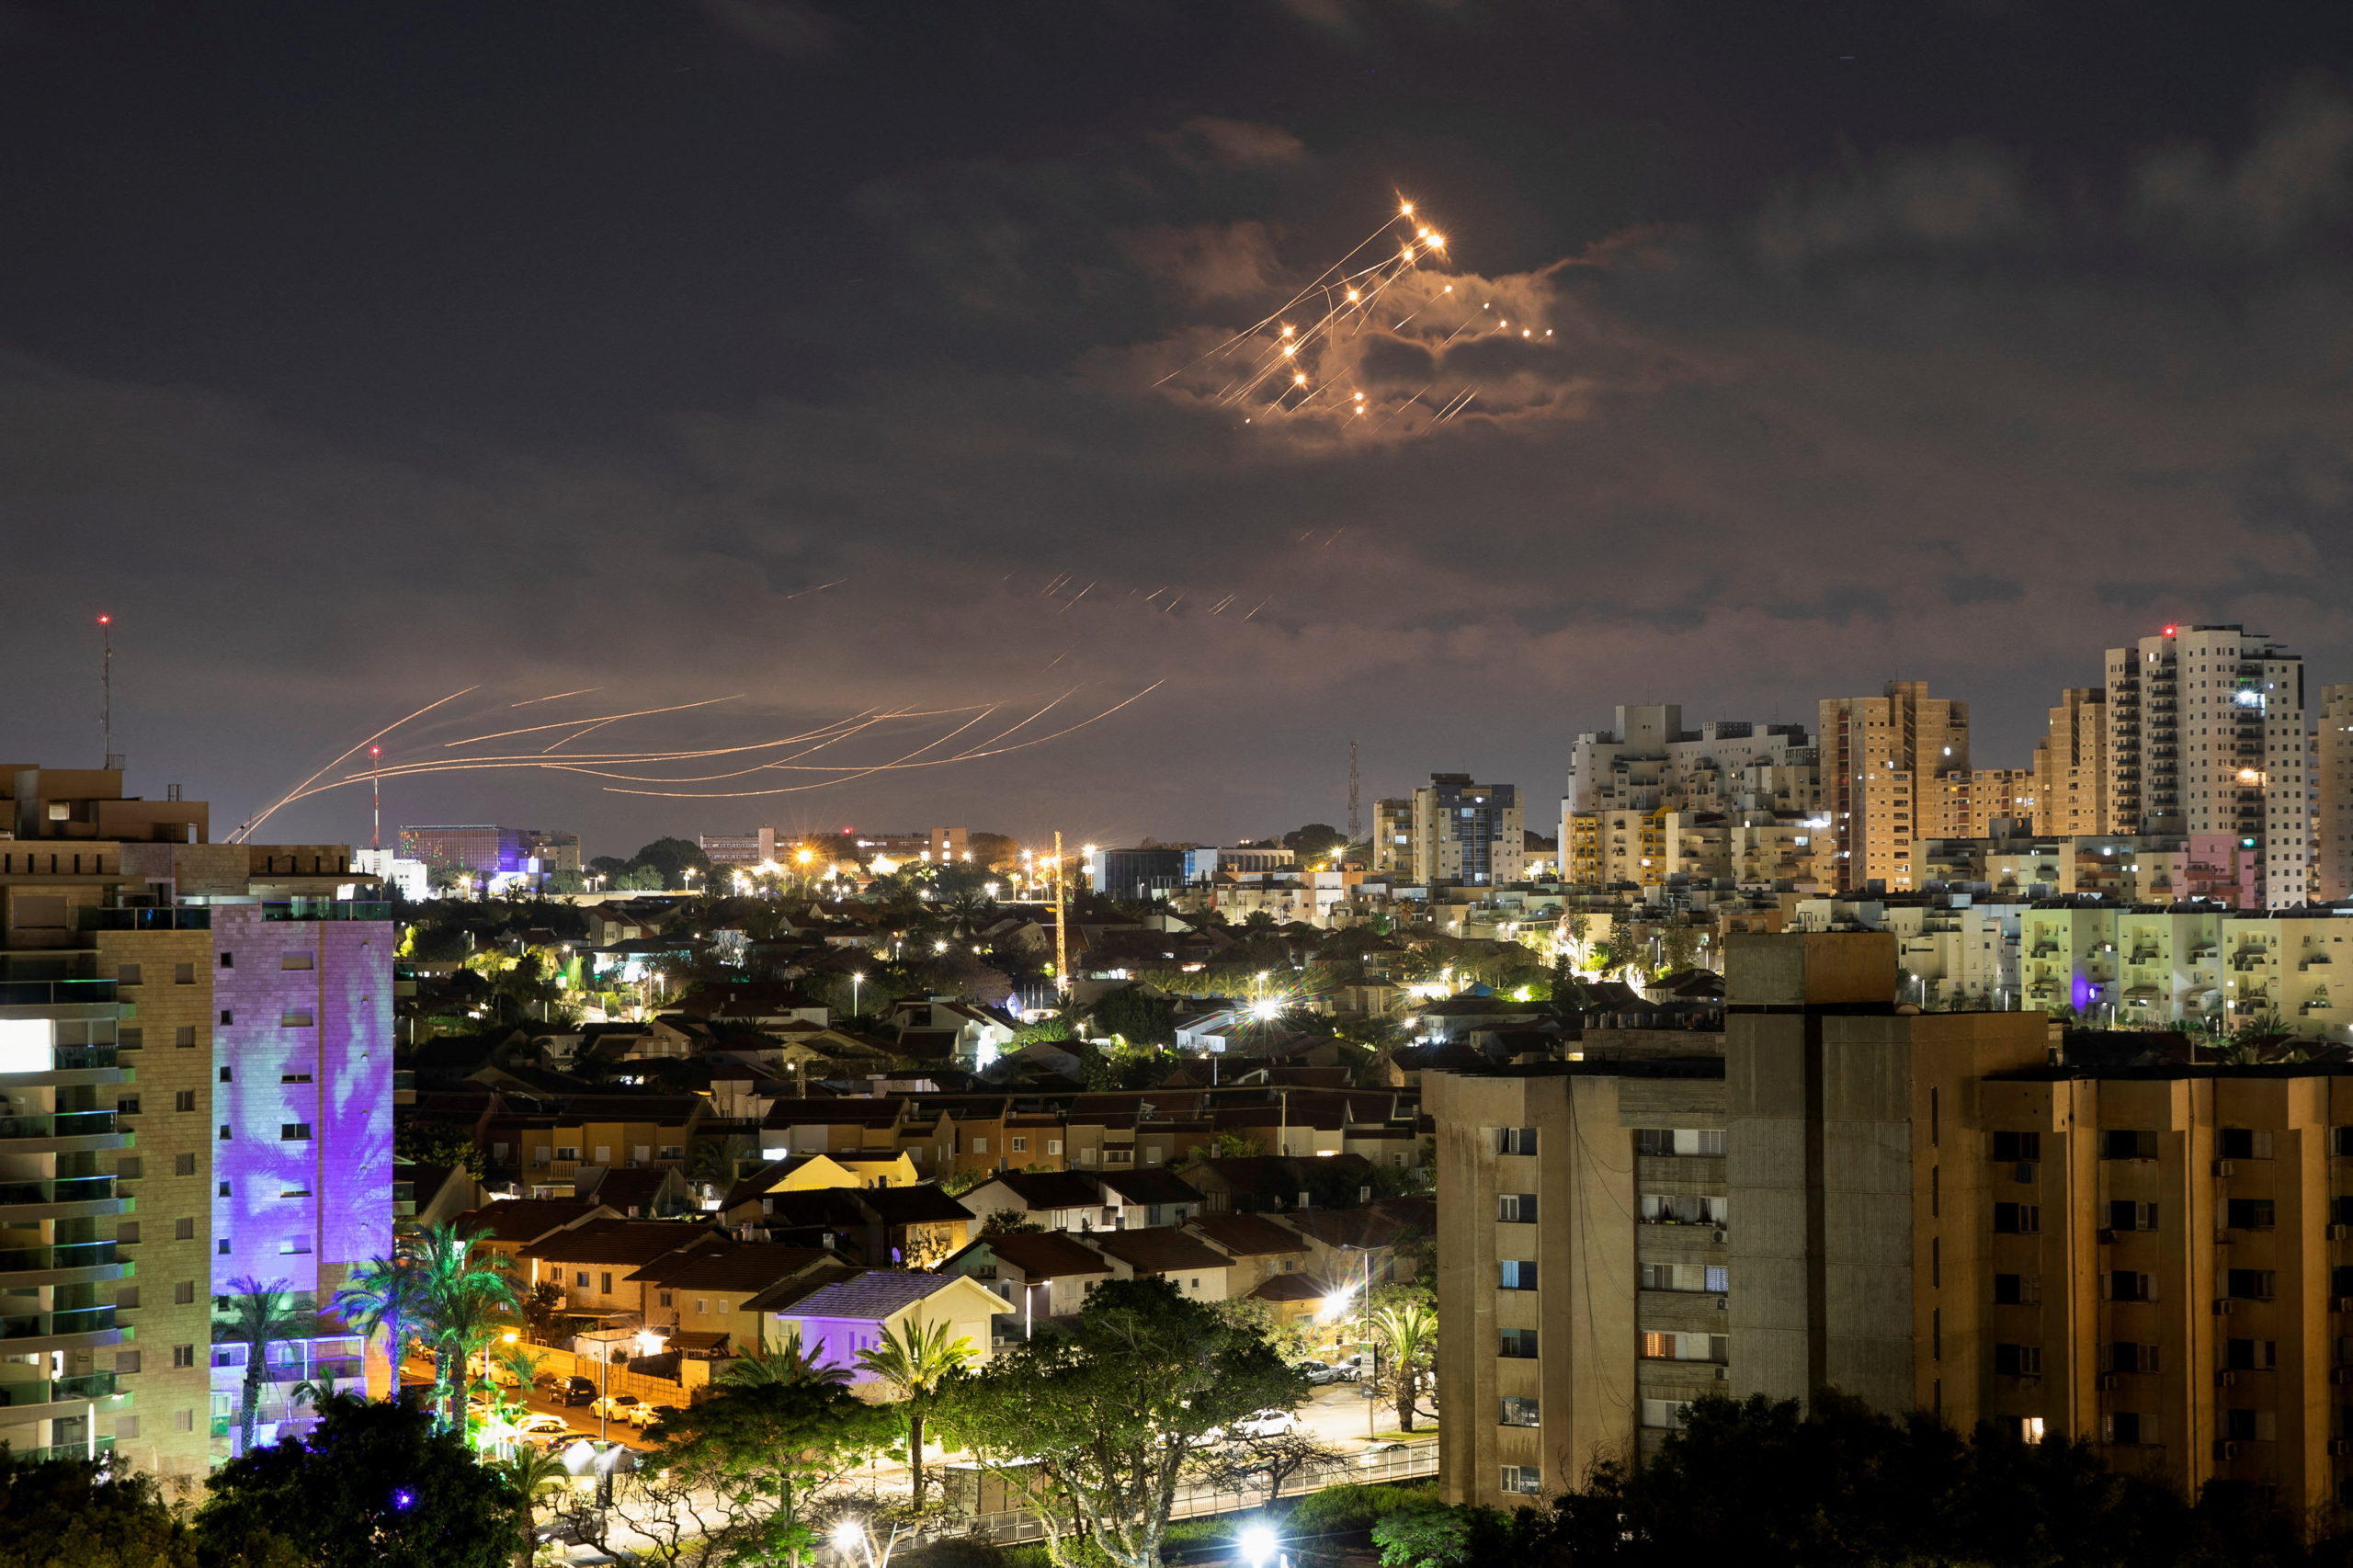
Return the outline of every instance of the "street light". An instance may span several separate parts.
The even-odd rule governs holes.
[[[1271,1527],[1261,1522],[1245,1527],[1236,1538],[1236,1544],[1245,1561],[1254,1568],[1264,1568],[1277,1557],[1279,1539]]]
[[[859,990],[865,977],[862,972],[854,972],[852,977],[853,984],[853,1001],[852,1017],[861,1016],[859,1010]]]

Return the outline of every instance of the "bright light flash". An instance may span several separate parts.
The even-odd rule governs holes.
[[[1414,210],[1414,205],[1410,202],[1401,203],[1401,215],[1410,216]]]
[[[1304,386],[1307,382],[1307,376],[1303,373],[1296,373],[1293,378],[1295,385]]]

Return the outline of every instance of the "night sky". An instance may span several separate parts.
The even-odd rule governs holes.
[[[1973,703],[1979,766],[2022,766],[2060,686],[2097,682],[2100,651],[2174,619],[2242,621],[2305,653],[2313,682],[2353,680],[2345,572],[2353,484],[2353,10],[2342,6],[1634,0],[668,0],[0,4],[0,517],[7,549],[8,761],[86,767],[98,756],[96,613],[118,617],[116,740],[143,793],[178,780],[230,826],[372,729],[464,685],[483,688],[393,749],[406,760],[484,731],[742,693],[733,704],[598,731],[578,749],[743,744],[861,710],[1006,703],[995,730],[1063,690],[1074,719],[1165,682],[1115,716],[1037,749],[764,799],[673,801],[538,769],[433,776],[387,790],[386,818],[577,828],[603,854],[667,831],[960,824],[1098,839],[1234,837],[1342,817],[1350,738],[1371,801],[1438,768],[1521,785],[1548,832],[1572,736],[1625,701],[1681,701],[1687,716],[1813,722],[1814,701],[1907,676]],[[1479,389],[1456,418],[1250,417],[1199,372],[1154,381],[1269,311],[1392,215],[1402,197],[1449,243],[1397,296],[1449,285],[1552,336],[1472,335],[1434,355],[1370,324],[1347,369],[1377,400]],[[290,807],[260,837],[366,839],[364,790]],[[833,752],[845,765],[907,753],[960,717],[878,726]],[[811,778],[772,772],[694,788],[774,789]]]

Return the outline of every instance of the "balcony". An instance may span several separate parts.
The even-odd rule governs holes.
[[[116,1439],[111,1437],[98,1437],[89,1442],[10,1451],[11,1457],[20,1463],[37,1463],[51,1460],[75,1460],[89,1458],[94,1449],[97,1453],[109,1453],[115,1449]]]
[[[114,1241],[0,1249],[0,1276],[26,1273],[43,1273],[121,1267]]]
[[[79,929],[87,932],[210,930],[211,909],[201,906],[175,906],[159,908],[137,907],[86,907],[79,912]]]
[[[47,1343],[81,1339],[86,1346],[119,1342],[121,1334],[115,1320],[115,1307],[106,1306],[0,1317],[0,1346],[11,1355],[41,1348],[74,1348],[82,1346]]]
[[[0,1407],[17,1409],[31,1405],[50,1404],[109,1398],[116,1393],[116,1373],[99,1372],[73,1377],[0,1383]]]
[[[263,901],[260,905],[264,921],[318,921],[387,922],[392,919],[392,903],[387,901],[347,901],[326,899],[291,899],[283,901]]]
[[[118,1132],[115,1111],[88,1111],[81,1112],[40,1113],[0,1117],[0,1144],[14,1141],[51,1141],[106,1136]]]
[[[0,1006],[52,1006],[83,1004],[115,1004],[118,1000],[114,979],[68,979],[61,980],[0,980]]]
[[[127,1200],[119,1196],[113,1176],[0,1181],[0,1221],[87,1217],[121,1212]],[[8,1211],[19,1208],[36,1209],[41,1211],[17,1215]],[[66,1212],[55,1212],[61,1207],[70,1210]]]

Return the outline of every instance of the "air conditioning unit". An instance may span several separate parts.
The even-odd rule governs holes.
[[[2241,1442],[2228,1439],[2220,1439],[2214,1443],[2214,1455],[2217,1460],[2232,1460],[2241,1457],[2244,1446]]]
[[[2212,1175],[2217,1177],[2229,1177],[2234,1175],[2234,1164],[2227,1160],[2215,1160],[2212,1165]]]
[[[1715,1303],[1717,1311],[1728,1311],[1728,1296],[1717,1296]]]
[[[2331,1224],[2326,1229],[2326,1238],[2331,1241],[2353,1240],[2353,1225],[2342,1224]]]
[[[2215,1315],[2226,1316],[2231,1314],[2234,1309],[2234,1301],[2229,1298],[2216,1299],[2214,1305]]]
[[[2117,1240],[2117,1233],[2115,1230],[2109,1228],[2101,1228],[2097,1233],[2097,1239],[2099,1244],[2111,1244]]]
[[[1721,1381],[1729,1381],[1729,1371],[1727,1367],[1722,1366],[1717,1366],[1714,1370],[1715,1380]]]
[[[1723,1229],[1718,1229],[1713,1232],[1713,1242],[1722,1244],[1728,1242],[1728,1232]]]
[[[2120,1387],[2118,1374],[2111,1372],[2099,1374],[2097,1381],[2098,1388],[2105,1391],[2112,1391]]]
[[[2227,1388],[2236,1387],[2239,1380],[2238,1373],[2234,1370],[2226,1369],[2219,1371],[2216,1376],[2217,1387]]]
[[[2329,1440],[2327,1444],[2327,1454],[2332,1457],[2342,1457],[2353,1454],[2353,1440],[2338,1438]]]

